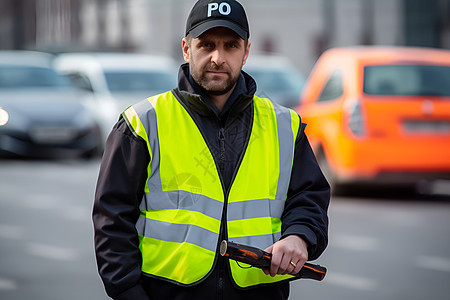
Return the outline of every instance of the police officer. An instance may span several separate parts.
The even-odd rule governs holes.
[[[288,299],[290,282],[306,261],[318,258],[326,247],[328,222],[327,213],[330,194],[329,186],[319,168],[304,132],[305,126],[295,112],[254,95],[257,86],[252,77],[241,70],[249,54],[250,46],[248,21],[243,7],[235,0],[198,0],[189,14],[182,46],[185,63],[180,67],[178,85],[174,90],[151,97],[127,109],[112,130],[108,139],[98,178],[93,214],[97,263],[107,294],[115,299]],[[264,249],[274,255],[269,269],[245,268],[220,256],[217,249],[223,239]]]

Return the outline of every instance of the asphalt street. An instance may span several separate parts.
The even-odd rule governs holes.
[[[300,280],[293,282],[290,299],[373,300],[377,299],[410,300],[428,299],[439,300],[449,299],[450,290],[450,196],[433,197],[408,195],[397,191],[380,193],[376,191],[363,196],[333,197],[330,207],[330,243],[324,254],[315,262],[329,269],[324,281]],[[94,256],[91,211],[96,180],[100,161],[96,159],[91,161],[77,160],[0,160],[0,300],[43,299],[50,300],[99,299],[108,299],[97,273]]]

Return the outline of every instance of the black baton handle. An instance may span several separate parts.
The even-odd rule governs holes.
[[[238,244],[224,240],[220,244],[220,254],[223,256],[236,261],[248,264],[255,267],[262,268],[270,268],[272,255],[269,253],[257,248],[245,245]],[[300,278],[304,278],[322,281],[326,274],[327,268],[316,264],[305,263],[300,272],[294,275],[295,277]]]

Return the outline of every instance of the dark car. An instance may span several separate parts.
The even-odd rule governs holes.
[[[27,51],[0,51],[0,104],[2,120],[0,120],[0,156],[34,157],[32,158],[45,157],[51,158],[58,157],[90,157],[98,153],[101,143],[99,127],[90,112],[80,101],[84,92],[73,87],[68,79],[58,74],[51,66],[52,56],[46,53]]]

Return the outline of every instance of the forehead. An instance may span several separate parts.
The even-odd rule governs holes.
[[[238,34],[236,34],[233,30],[223,27],[216,27],[211,29],[210,29],[205,32],[196,39],[201,40],[208,39],[225,40],[230,40],[243,41]]]

